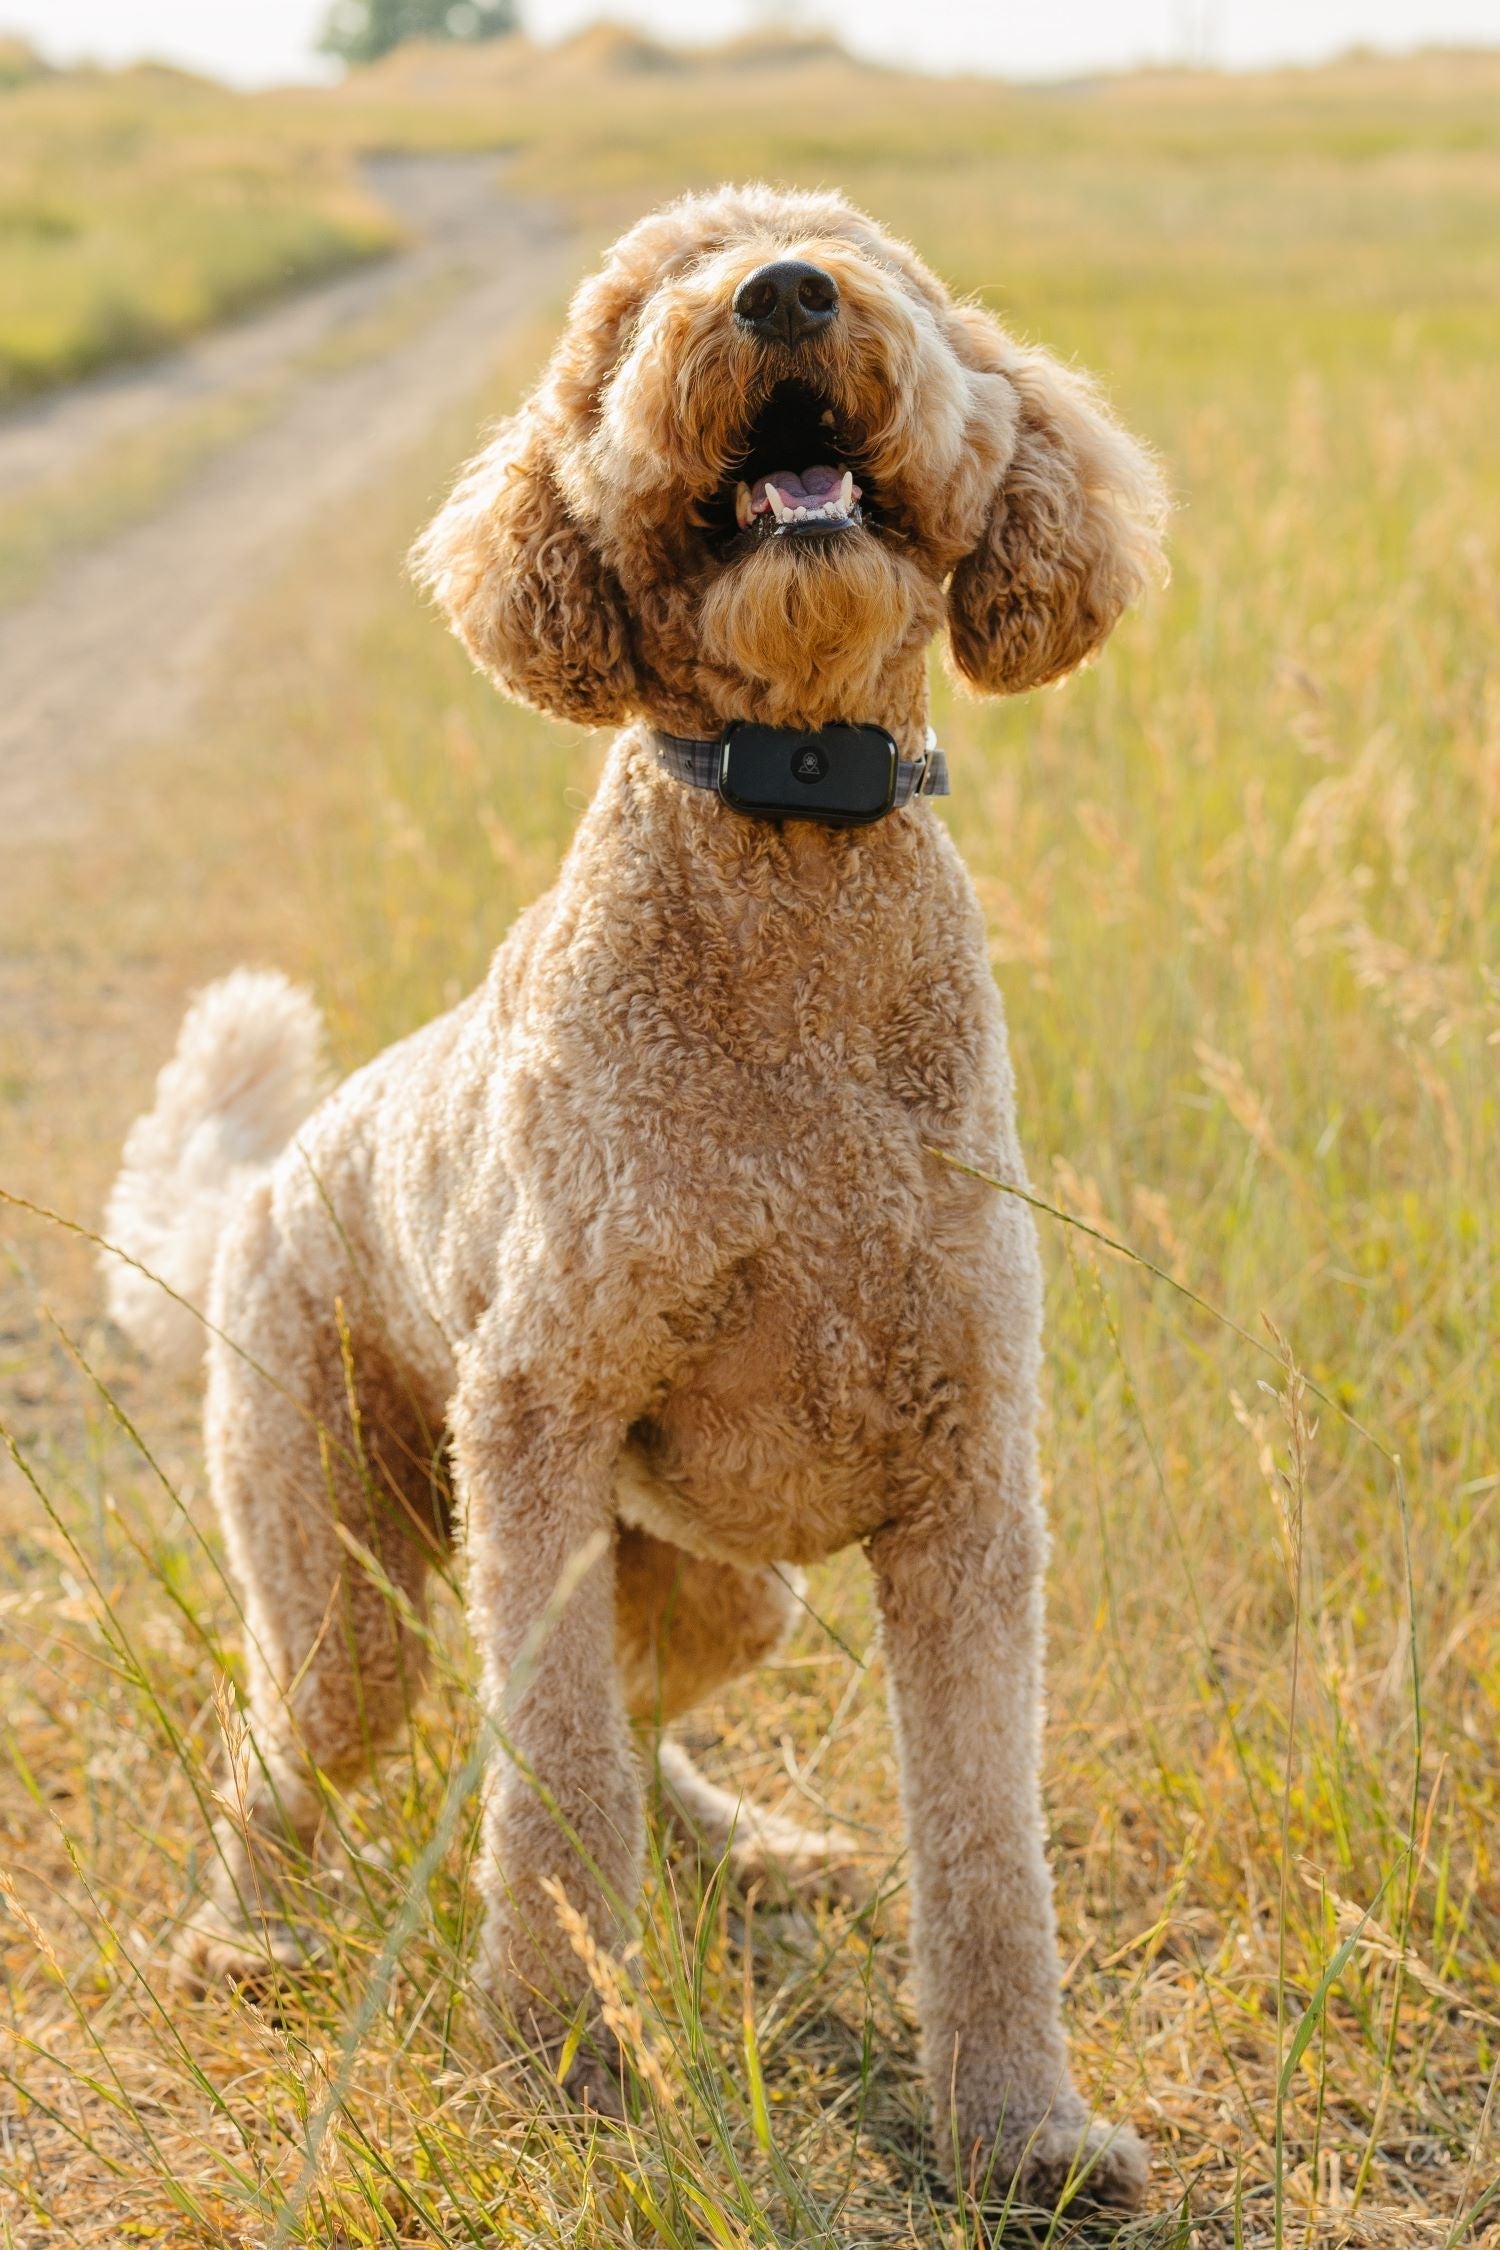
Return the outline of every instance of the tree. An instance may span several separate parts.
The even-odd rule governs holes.
[[[319,48],[351,64],[369,63],[407,39],[420,38],[468,42],[484,40],[515,31],[518,25],[517,0],[332,0],[319,39]]]

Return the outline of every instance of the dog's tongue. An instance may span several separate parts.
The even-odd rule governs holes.
[[[752,488],[752,501],[758,512],[765,503],[766,487],[774,485],[788,507],[820,507],[838,491],[843,473],[832,466],[818,465],[799,473],[788,470],[780,470],[756,481]]]

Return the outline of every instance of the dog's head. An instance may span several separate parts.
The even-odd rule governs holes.
[[[1011,338],[980,308],[957,304],[916,255],[836,197],[747,188],[683,200],[631,229],[574,298],[567,327],[535,394],[470,468],[419,546],[416,564],[475,658],[510,693],[556,715],[603,723],[641,712],[682,727],[745,717],[799,724],[882,718],[894,673],[917,663],[945,617],[959,671],[993,693],[1033,688],[1065,674],[1096,650],[1159,563],[1163,500],[1155,468],[1079,376]]]

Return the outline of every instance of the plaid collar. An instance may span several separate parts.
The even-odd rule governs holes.
[[[723,737],[688,739],[651,728],[648,735],[660,767],[672,778],[685,786],[718,792],[723,756]],[[901,809],[915,796],[948,796],[950,787],[946,755],[938,745],[934,729],[928,727],[922,755],[898,760],[893,810]]]

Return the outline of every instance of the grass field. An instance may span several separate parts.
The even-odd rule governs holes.
[[[605,39],[511,97],[525,185],[563,195],[595,235],[666,190],[731,171],[841,182],[1020,329],[1091,365],[1164,457],[1178,498],[1173,582],[1083,679],[1004,708],[937,694],[956,781],[948,817],[981,887],[1008,1010],[1050,1284],[1045,1468],[1055,1532],[1047,1773],[1070,2013],[1080,2076],[1153,2142],[1153,2206],[1131,2243],[1414,2246],[1500,2243],[1500,1357],[1496,1357],[1500,493],[1500,64],[1429,61],[1243,83],[1159,79],[1064,95],[900,82],[829,60],[683,72]],[[0,2243],[971,2245],[994,2220],[946,2200],[927,2141],[905,1979],[903,1880],[878,1649],[859,1558],[819,1571],[793,1651],[704,1720],[705,1761],[772,1803],[830,1803],[866,1835],[878,1903],[863,1912],[738,1895],[677,1858],[657,1866],[643,1923],[634,2125],[580,2135],[537,2074],[495,2062],[463,1980],[474,1822],[469,1660],[452,1600],[436,1607],[433,1689],[376,1786],[331,1802],[323,1973],[275,2007],[181,2001],[163,1976],[173,1923],[200,1874],[239,1644],[184,1401],[120,1362],[79,1244],[19,1214],[10,1241],[33,1306],[0,1343],[17,1472],[0,1497],[3,1715]],[[471,431],[439,429],[405,477],[325,529],[251,621],[211,722],[117,777],[95,841],[18,873],[8,942],[55,957],[73,1024],[149,989],[165,1029],[185,989],[238,957],[273,959],[317,986],[348,1064],[456,997],[559,860],[601,746],[501,706],[396,580],[394,562]],[[121,1123],[54,1050],[15,1058],[0,1116],[7,1177],[91,1225]],[[505,89],[410,56],[345,95],[298,98],[348,138],[506,130]],[[506,372],[513,392],[546,346],[545,324]]]
[[[261,105],[178,71],[145,66],[117,73],[77,71],[0,80],[0,408],[36,390],[166,347],[273,294],[390,247],[398,236],[385,212],[362,188],[346,152],[277,131]]]

